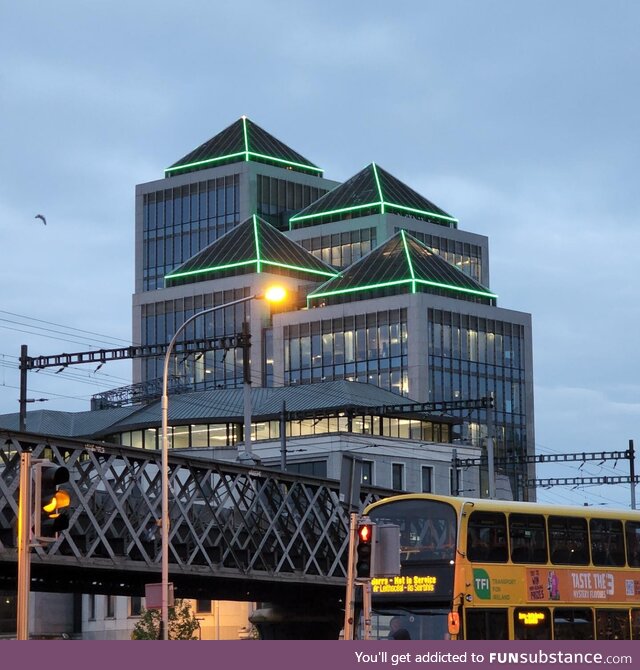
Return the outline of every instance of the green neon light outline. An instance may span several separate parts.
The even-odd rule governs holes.
[[[493,298],[497,298],[497,294],[466,288],[453,286],[437,282],[430,281],[422,279],[415,279],[407,278],[407,279],[385,282],[369,285],[341,289],[319,293],[312,293],[307,296],[307,306],[309,301],[317,298],[354,292],[359,291],[372,290],[379,288],[416,282],[427,285],[450,290],[478,295],[482,297]]]
[[[242,118],[243,126],[243,130],[245,149],[245,161],[249,161],[249,148],[247,128],[246,122],[246,118],[244,115]]]
[[[411,279],[403,279],[401,280],[396,280],[387,282],[383,282],[370,285],[360,286],[319,293],[310,293],[307,297],[307,303],[311,300],[316,298],[348,293],[365,290],[372,290],[376,288],[383,288],[389,286],[405,284],[411,282]]]
[[[261,272],[260,244],[258,231],[257,220],[257,216],[254,214],[252,215],[253,221],[254,234],[256,250],[256,255],[257,273]]]
[[[164,169],[165,173],[178,170],[185,169],[211,163],[222,161],[227,159],[245,155],[246,151],[237,152],[218,157],[196,161],[192,163],[185,164],[171,167]]]
[[[379,202],[367,203],[367,204],[351,206],[325,212],[321,212],[302,216],[296,216],[291,217],[290,222],[306,220],[306,219],[326,216],[358,210],[377,206],[384,203]]]
[[[416,278],[412,262],[410,255],[406,238],[405,229],[400,230],[405,253],[411,276],[412,282],[412,293],[416,293]]]
[[[266,155],[251,151],[243,151],[203,160],[171,167],[164,169],[165,173],[187,169],[194,167],[217,162],[240,156],[245,156],[245,161],[249,161],[251,156],[262,158],[287,165],[304,169],[322,174],[325,170],[312,166],[303,164],[288,160]]]
[[[288,269],[326,276],[332,278],[337,277],[339,273],[332,273],[325,271],[318,270],[307,268],[300,266],[296,266],[283,263],[275,261],[266,260],[262,260],[262,265],[271,265],[281,267]]]
[[[302,168],[308,170],[314,171],[319,173],[323,173],[325,171],[323,169],[312,166],[299,163],[285,159],[258,153],[253,151],[249,151],[248,154],[255,157],[263,158],[293,166]]]
[[[205,268],[166,275],[164,280],[173,279],[186,276],[191,276],[196,274],[200,274],[213,271],[231,269],[237,267],[245,266],[256,262],[256,259],[252,259],[248,260],[224,265]]]
[[[261,259],[249,259],[251,260],[206,268],[168,275],[165,276],[165,280],[169,280],[184,277],[224,270],[245,266],[256,263],[257,269],[257,273],[263,273],[262,265],[272,265],[303,272],[325,276],[332,278],[338,276],[338,273],[334,273],[281,263],[280,262]]]
[[[373,170],[381,205],[381,214],[385,214],[385,203],[383,194],[377,171],[377,168],[375,162],[373,162],[372,165]]]
[[[497,299],[499,295],[486,291],[481,291],[476,289],[472,289],[464,287],[457,287],[434,281],[417,278],[415,281],[418,283],[451,290],[478,295],[482,297]]]
[[[456,223],[458,223],[458,219],[430,212],[396,204],[385,201],[376,202],[336,209],[324,212],[319,212],[302,216],[294,215],[290,220],[290,225],[296,222],[314,218],[324,217],[377,206],[381,206],[381,213],[385,213],[385,207],[397,208],[407,211],[421,214],[442,219]]]
[[[457,223],[460,221],[454,217],[442,215],[436,213],[409,207],[401,205],[395,203],[391,203],[387,202],[386,204],[391,207],[400,209],[411,212],[423,214],[450,221]]]

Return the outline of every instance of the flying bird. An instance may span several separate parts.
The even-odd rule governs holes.
[[[40,219],[41,219],[44,225],[47,225],[46,219],[43,214],[38,214],[33,218]]]

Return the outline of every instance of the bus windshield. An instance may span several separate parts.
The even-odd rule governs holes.
[[[372,623],[372,639],[407,640],[428,640],[449,639],[447,622],[448,608],[444,607],[421,608],[408,606],[396,607],[388,607],[374,606],[371,619]]]
[[[450,505],[440,501],[424,499],[404,499],[387,503],[371,510],[369,516],[376,523],[391,523],[400,526],[401,550],[401,558],[403,569],[412,565],[423,565],[449,563],[455,559],[456,536],[457,528],[455,509]]]

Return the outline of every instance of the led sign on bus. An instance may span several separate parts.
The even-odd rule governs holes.
[[[538,611],[528,611],[524,612],[518,612],[518,619],[525,625],[537,625],[545,619],[545,613]]]
[[[437,577],[428,575],[414,575],[412,576],[397,576],[385,578],[375,578],[371,581],[373,594],[400,593],[435,593],[438,582]]]

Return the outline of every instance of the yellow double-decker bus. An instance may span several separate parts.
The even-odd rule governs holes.
[[[401,550],[401,575],[372,579],[372,626],[374,638],[419,639],[514,639],[523,640],[640,639],[640,512],[590,507],[564,507],[532,503],[496,501],[421,494],[410,494],[387,498],[370,505],[363,513],[376,523],[399,525]]]

